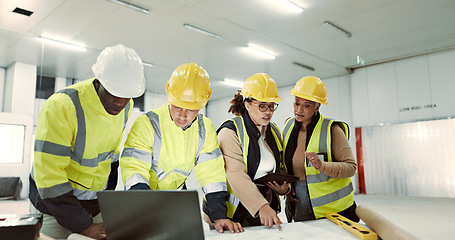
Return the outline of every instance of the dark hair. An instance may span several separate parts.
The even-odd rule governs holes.
[[[230,101],[231,105],[228,111],[228,112],[232,112],[233,114],[237,116],[241,116],[246,110],[245,105],[244,107],[244,102],[249,102],[253,101],[249,98],[245,98],[245,100],[242,95],[239,93],[242,91],[238,90],[237,94],[235,94],[233,99]]]

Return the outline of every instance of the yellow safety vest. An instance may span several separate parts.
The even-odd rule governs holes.
[[[129,134],[120,162],[122,176],[126,190],[139,183],[146,183],[151,189],[164,190],[173,190],[181,188],[194,167],[195,175],[198,180],[204,194],[226,191],[226,181],[223,157],[219,148],[215,129],[211,120],[199,114],[190,127],[184,130],[172,121],[168,103],[154,110],[140,116],[135,122]]]
[[[352,205],[354,201],[354,195],[352,183],[350,178],[333,178],[317,170],[311,165],[305,164],[306,178],[310,199],[316,219],[325,217],[325,213],[332,212],[340,212],[346,209]],[[315,152],[326,157],[325,161],[332,162],[331,143],[331,127],[333,123],[338,123],[345,133],[347,138],[349,139],[349,128],[347,124],[343,122],[335,121],[321,115],[321,116],[314,129],[306,150],[308,152]],[[285,157],[286,147],[288,143],[292,130],[295,124],[295,118],[291,118],[286,121],[283,133],[284,141],[283,146],[284,150],[283,152]]]
[[[120,145],[124,128],[132,108],[133,103],[132,99],[125,108],[117,115],[111,115],[105,110],[93,85],[94,77],[68,87],[52,95],[44,104],[40,112],[36,133],[34,151],[34,162],[31,176],[36,183],[41,198],[54,198],[73,190],[73,194],[80,200],[87,200],[96,199],[96,192],[105,189],[111,169],[111,163],[119,160]]]
[[[242,149],[243,158],[243,162],[245,166],[247,173],[248,171],[247,167],[248,165],[248,160],[249,138],[248,133],[247,133],[243,117],[239,116],[232,119],[225,120],[225,122],[229,121],[233,122],[236,128],[237,135],[239,138],[240,145]],[[228,181],[227,189],[229,193],[229,198],[227,202],[227,206],[228,210],[227,216],[232,219],[238,206],[240,201],[230,186]],[[281,153],[282,150],[281,141],[281,135],[279,130],[275,123],[270,123],[271,131],[277,144],[278,149]],[[278,168],[281,166],[275,166]],[[278,200],[279,202],[279,197]]]

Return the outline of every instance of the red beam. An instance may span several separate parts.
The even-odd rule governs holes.
[[[363,146],[362,148],[362,133],[361,128],[355,128],[356,143],[357,169],[359,193],[362,194],[366,194],[365,182],[364,171]]]

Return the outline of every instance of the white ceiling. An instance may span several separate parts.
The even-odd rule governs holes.
[[[302,77],[309,75],[317,76],[323,79],[349,74],[348,68],[358,68],[357,56],[362,57],[367,65],[438,51],[455,48],[455,0],[291,0],[306,9],[301,13],[287,13],[265,3],[275,0],[136,0],[127,2],[149,9],[151,13],[145,14],[105,0],[0,0],[0,67],[6,67],[15,62],[38,65],[37,73],[46,76],[72,78],[82,80],[92,77],[91,66],[96,60],[97,55],[107,46],[120,43],[135,49],[144,61],[155,65],[145,68],[148,92],[165,94],[165,83],[178,65],[189,62],[196,62],[207,70],[211,78],[212,100],[232,96],[236,89],[220,83],[225,78],[242,81],[256,72],[267,72],[277,83],[279,87],[290,86]],[[37,37],[42,35],[65,41],[83,44],[88,47],[88,51],[79,52],[44,44]],[[273,60],[260,59],[247,54],[242,49],[249,43],[255,43],[275,53],[277,57]],[[185,23],[202,28],[222,36],[223,40],[200,34],[183,27]],[[350,38],[328,26],[322,24],[328,20],[353,34]],[[11,12],[16,6],[34,12],[30,17]],[[292,63],[297,62],[313,67],[315,72],[297,66]]]

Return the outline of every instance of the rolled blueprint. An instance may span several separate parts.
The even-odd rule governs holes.
[[[369,208],[360,204],[356,209],[356,213],[359,218],[369,227],[375,232],[377,233],[379,237],[383,240],[418,240],[418,238],[412,235],[401,228],[397,226],[376,212]]]

